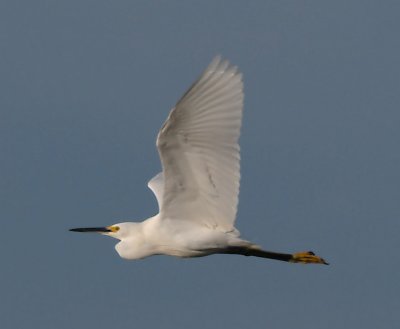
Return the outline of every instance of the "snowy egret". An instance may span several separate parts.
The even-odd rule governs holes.
[[[226,60],[216,57],[170,112],[158,135],[156,142],[161,160],[163,171],[149,181],[148,186],[156,196],[160,213],[142,222],[126,222],[104,227],[70,229],[75,232],[97,232],[120,240],[116,245],[116,250],[121,257],[127,259],[140,259],[153,255],[168,255],[180,257],[199,257],[214,254],[236,254],[260,257],[296,263],[314,263],[327,264],[323,258],[316,256],[313,252],[281,253],[262,250],[260,246],[239,238],[239,231],[234,227],[238,201],[240,173],[240,149],[238,143],[241,125],[243,105],[243,86],[241,73]]]

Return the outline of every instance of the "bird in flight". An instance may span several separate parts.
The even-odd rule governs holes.
[[[241,126],[243,107],[243,85],[241,73],[226,60],[216,57],[197,80],[186,92],[171,111],[167,119],[159,131],[156,143],[162,164],[162,171],[149,181],[148,186],[154,193],[159,207],[159,213],[141,222],[126,222],[104,227],[76,228],[69,230],[75,232],[95,232],[118,239],[115,249],[122,258],[133,260],[155,255],[167,255],[186,258],[207,256],[213,254],[235,254],[259,257],[295,263],[311,263],[328,264],[325,260],[310,251],[290,254],[263,250],[260,246],[240,238],[239,231],[234,227],[237,211],[240,177],[240,148],[238,142]]]

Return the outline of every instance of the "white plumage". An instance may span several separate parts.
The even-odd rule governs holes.
[[[184,95],[171,112],[158,135],[157,144],[163,168],[164,184],[160,213],[162,217],[183,219],[192,221],[210,228],[224,231],[231,231],[235,222],[238,200],[240,173],[240,157],[238,141],[241,124],[243,104],[243,86],[240,73],[226,61],[222,61],[217,56],[201,76]]]
[[[310,252],[294,254],[287,254],[265,251],[250,242],[240,239],[238,230],[234,226],[237,211],[240,177],[240,148],[238,142],[241,126],[243,106],[243,88],[242,77],[235,67],[230,65],[228,61],[216,57],[205,70],[198,80],[194,83],[173,108],[158,134],[157,143],[163,171],[149,181],[148,186],[155,194],[159,207],[159,214],[140,223],[121,223],[105,227],[71,229],[80,232],[98,232],[119,239],[116,249],[120,256],[127,259],[138,259],[157,254],[162,254],[183,257],[197,257],[216,253],[237,254],[275,259],[292,262],[325,263],[323,259]]]

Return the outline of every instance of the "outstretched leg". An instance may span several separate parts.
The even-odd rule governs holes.
[[[303,264],[312,263],[322,264],[329,265],[323,258],[315,255],[312,251],[305,252],[301,252],[292,254],[282,253],[267,251],[261,249],[256,246],[235,246],[226,248],[222,253],[229,254],[240,254],[246,256],[252,256],[266,258],[295,263],[305,263]]]

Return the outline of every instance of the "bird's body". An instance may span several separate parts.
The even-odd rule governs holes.
[[[237,210],[240,174],[240,148],[238,143],[242,118],[243,102],[243,85],[241,75],[235,67],[217,57],[211,63],[199,78],[183,96],[172,110],[157,136],[157,145],[161,160],[163,171],[150,180],[148,186],[155,194],[159,207],[159,214],[141,222],[127,222],[99,228],[78,228],[71,231],[86,232],[98,232],[119,239],[116,249],[121,257],[127,259],[139,259],[158,254],[182,257],[199,257],[217,253],[228,254],[238,254],[268,258],[292,262],[315,263],[326,263],[323,259],[310,252],[292,254],[276,253],[263,250],[258,246],[239,237],[239,232],[234,225]]]
[[[240,239],[233,233],[216,230],[183,221],[179,221],[177,226],[176,220],[172,219],[166,219],[157,215],[138,223],[121,223],[116,225],[128,232],[127,237],[122,239],[116,246],[116,250],[122,258],[129,259],[139,259],[154,255],[166,255],[180,257],[198,257],[212,254],[229,246],[237,246],[250,244]]]

